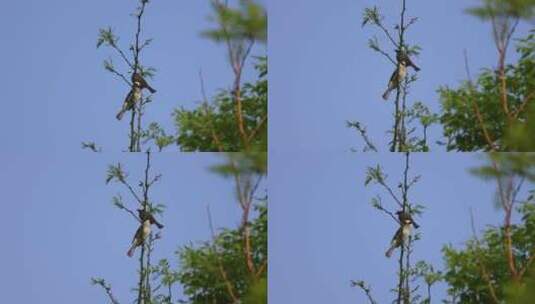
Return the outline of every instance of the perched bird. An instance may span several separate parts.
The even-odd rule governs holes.
[[[419,67],[415,65],[405,51],[396,50],[396,58],[398,62],[404,62],[407,67],[412,67],[415,71],[419,71],[420,69]]]
[[[136,248],[143,245],[144,242],[150,234],[151,232],[151,225],[150,220],[146,219],[140,226],[137,230],[132,241],[131,247],[130,248],[127,253],[128,257],[132,257]]]
[[[137,209],[139,217],[143,223],[145,220],[149,220],[151,224],[155,224],[159,229],[162,229],[164,226],[155,219],[151,213],[142,209]]]
[[[141,97],[141,89],[138,85],[134,85],[128,94],[124,101],[121,109],[116,116],[117,119],[121,121],[122,117],[126,111],[131,110],[133,109],[135,104]]]
[[[406,66],[404,61],[400,61],[398,62],[398,66],[396,69],[392,74],[389,81],[388,86],[382,97],[385,100],[387,100],[390,94],[393,90],[398,88],[398,86],[405,77],[406,75]]]
[[[391,242],[390,248],[386,251],[385,256],[389,258],[390,258],[392,254],[395,249],[404,245],[407,241],[411,233],[411,224],[402,224],[396,232]]]
[[[132,78],[131,79],[134,86],[138,86],[142,89],[148,89],[151,93],[155,93],[156,91],[156,90],[152,88],[140,74],[136,72],[132,74]]]
[[[419,227],[419,226],[412,218],[412,217],[409,212],[408,212],[400,210],[396,212],[398,219],[401,225],[410,224],[412,224],[417,230]]]

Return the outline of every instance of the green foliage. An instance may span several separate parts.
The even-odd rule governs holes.
[[[144,130],[141,136],[143,139],[143,144],[146,144],[148,142],[153,141],[158,148],[160,152],[166,147],[176,142],[176,139],[171,135],[167,135],[164,129],[160,127],[159,123],[153,122],[148,127],[146,130]]]
[[[531,304],[535,302],[535,268],[534,266],[528,276],[522,284],[512,284],[506,288],[507,299],[508,299],[507,303],[514,304]]]
[[[379,165],[374,166],[376,167],[368,167],[367,170],[365,181],[365,186],[369,185],[372,182],[382,184],[384,184],[387,177],[388,176],[384,174],[382,167]]]
[[[450,244],[443,248],[445,263],[444,279],[449,284],[448,293],[457,297],[460,303],[492,303],[487,281],[483,277],[483,271],[487,272],[496,292],[498,299],[504,299],[509,285],[510,275],[508,271],[506,258],[504,253],[503,244],[504,235],[501,227],[489,227],[483,233],[482,239],[478,241],[473,239],[466,242],[464,248],[456,249]],[[512,226],[513,253],[519,266],[525,265],[535,245],[535,206],[531,200],[519,205],[518,211],[521,215],[521,223]]]
[[[224,229],[213,241],[204,243],[200,245],[191,245],[182,247],[177,253],[179,258],[181,267],[177,274],[178,280],[183,286],[185,294],[188,298],[186,303],[196,304],[215,303],[233,303],[220,270],[220,262],[230,283],[238,298],[245,299],[244,303],[267,303],[266,295],[267,271],[263,272],[260,278],[252,279],[247,269],[243,253],[243,238],[240,229]],[[261,268],[263,264],[267,262],[267,205],[263,203],[257,206],[258,217],[251,222],[251,237],[253,252],[253,260],[257,269]]]
[[[532,109],[535,96],[531,93],[535,92],[535,29],[526,38],[519,40],[516,49],[520,59],[514,64],[507,65],[505,69],[508,103],[509,110],[516,116],[513,130],[509,131],[508,126],[507,118],[502,108],[500,92],[499,77],[495,71],[486,69],[482,72],[474,83],[467,81],[463,82],[459,88],[442,87],[438,90],[442,108],[440,118],[443,128],[443,133],[447,140],[447,149],[461,151],[490,150],[477,116],[476,107],[481,114],[481,119],[495,145],[501,150],[507,151],[514,147],[529,147],[533,144],[523,144],[530,138],[535,138],[533,118],[528,119],[525,103]],[[509,132],[510,139],[505,138]],[[530,117],[535,117],[532,113]]]
[[[263,278],[257,282],[253,285],[252,285],[250,290],[249,292],[246,296],[243,302],[245,304],[266,304],[268,303],[267,298],[268,300],[268,283],[267,278]]]
[[[535,16],[535,0],[482,0],[482,6],[474,7],[467,9],[466,12],[481,19],[486,20],[497,17],[514,17],[519,18],[528,19]]]
[[[106,184],[107,184],[112,181],[115,180],[119,182],[125,182],[127,175],[123,170],[121,164],[119,163],[116,165],[109,165],[108,167],[106,180]]]
[[[372,8],[365,8],[362,18],[362,27],[366,26],[369,23],[375,25],[381,25],[384,18],[380,13],[377,7],[375,6]]]
[[[429,286],[431,286],[438,282],[442,280],[442,272],[440,271],[435,270],[435,268],[430,264],[424,261],[419,261],[415,264],[414,269],[415,274],[419,277],[423,278],[424,282]]]
[[[246,150],[242,146],[236,119],[236,107],[232,92],[228,90],[223,90],[214,97],[212,104],[205,103],[192,110],[188,110],[183,107],[175,110],[173,114],[177,131],[176,142],[182,151],[217,151],[221,150],[230,152]],[[253,83],[245,83],[241,93],[244,124],[248,134],[254,130],[258,130],[251,143],[252,150],[259,151],[267,151],[267,103],[268,95],[267,68],[267,57],[262,57],[257,59],[256,69],[258,73],[258,80]]]
[[[240,153],[227,153],[226,156],[228,161],[224,164],[216,165],[211,168],[213,172],[214,172],[225,177],[229,177],[234,176],[238,174],[243,175],[263,175],[267,174],[267,153],[257,152],[244,152]]]
[[[99,36],[97,40],[97,44],[96,47],[98,48],[104,44],[105,45],[113,47],[117,47],[118,37],[114,34],[112,29],[110,27],[107,28],[99,30]]]
[[[201,34],[217,42],[221,42],[228,39],[235,42],[239,42],[245,40],[267,42],[267,15],[264,9],[259,5],[250,0],[240,0],[239,8],[235,9],[223,5],[217,1],[213,1],[212,3],[215,14],[211,19],[215,21],[219,26],[218,28],[205,31]]]
[[[178,273],[172,269],[168,260],[166,259],[161,259],[157,265],[152,266],[150,271],[152,275],[152,280],[157,281],[162,288],[158,288],[153,296],[151,303],[158,304],[173,304],[172,290],[173,286],[178,283],[179,280]]]
[[[421,102],[415,102],[405,113],[408,128],[410,129],[406,131],[408,138],[406,138],[404,150],[408,151],[421,152],[429,152],[430,149],[428,144],[427,131],[430,126],[439,122],[438,114],[432,113],[427,106],[426,106]],[[414,126],[415,122],[416,124],[422,127],[423,133],[422,137],[414,135],[418,128]]]
[[[535,153],[488,153],[487,156],[492,163],[497,163],[496,167],[491,164],[473,169],[470,171],[477,176],[486,180],[490,180],[508,176],[513,176],[515,175],[525,177],[530,181],[535,182]]]
[[[520,121],[516,122],[509,130],[506,138],[507,146],[509,146],[511,151],[523,151],[527,152],[531,151],[535,151],[535,140],[533,140],[535,133],[535,102],[532,102],[531,106],[528,113],[527,113],[525,121]]]

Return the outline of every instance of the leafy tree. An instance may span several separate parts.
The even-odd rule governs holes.
[[[208,208],[208,216],[212,239],[198,244],[191,244],[180,247],[176,253],[180,263],[178,270],[171,270],[168,260],[162,260],[155,271],[160,278],[163,286],[168,287],[168,295],[162,299],[172,299],[171,286],[176,283],[180,283],[187,298],[180,303],[223,303],[267,304],[267,267],[268,263],[267,234],[267,197],[261,198],[256,198],[256,193],[260,183],[267,171],[266,153],[254,153],[233,153],[227,154],[227,161],[212,168],[214,172],[224,177],[233,178],[236,189],[238,204],[242,210],[241,221],[239,227],[232,229],[222,229],[218,233],[214,230],[210,211]]]
[[[250,0],[240,0],[238,8],[234,9],[229,7],[226,1],[222,2],[218,0],[210,0],[215,14],[210,18],[218,24],[217,28],[204,31],[203,35],[215,41],[234,44],[238,47],[232,52],[237,52],[233,55],[240,57],[238,53],[246,51],[250,43],[256,41],[267,42],[267,16],[265,10],[258,4]]]
[[[519,153],[514,154],[492,153],[488,155],[488,165],[472,170],[479,177],[497,182],[496,206],[503,211],[503,223],[499,226],[488,227],[483,233],[481,239],[477,236],[472,219],[473,238],[466,242],[464,248],[456,249],[449,245],[444,247],[443,251],[446,264],[444,279],[449,284],[448,292],[453,299],[452,303],[500,303],[521,301],[523,297],[529,297],[525,291],[527,284],[532,284],[533,277],[530,277],[529,272],[535,258],[535,190],[531,190],[524,199],[519,199],[521,188],[525,181],[535,183],[535,155]],[[518,224],[511,221],[516,212],[521,220]]]
[[[188,298],[187,303],[197,304],[214,303],[236,303],[236,299],[247,299],[242,303],[267,303],[266,291],[267,285],[267,272],[263,271],[260,277],[252,279],[243,258],[242,246],[243,242],[241,229],[224,229],[211,241],[207,241],[200,245],[191,245],[182,247],[178,252],[181,267],[177,274],[179,282],[184,286],[184,293]],[[259,269],[267,258],[267,205],[263,203],[256,206],[259,216],[251,222],[251,237],[255,264]]]
[[[224,177],[233,178],[238,204],[242,211],[240,225],[233,229],[221,229],[217,234],[213,227],[211,214],[208,208],[208,213],[212,240],[180,247],[176,253],[180,263],[178,269],[173,268],[167,259],[162,259],[155,263],[152,254],[155,244],[160,238],[159,233],[151,234],[139,251],[139,268],[137,286],[133,289],[137,296],[135,302],[139,304],[167,304],[178,303],[173,292],[176,284],[181,284],[187,299],[179,302],[184,303],[267,303],[267,267],[268,263],[267,238],[267,197],[257,197],[257,190],[267,171],[267,153],[251,153],[231,153],[226,156],[226,162],[213,167],[212,171]],[[147,160],[143,178],[138,184],[140,190],[136,191],[135,183],[131,183],[129,175],[120,164],[109,166],[106,183],[115,182],[123,186],[137,206],[150,211],[155,215],[163,212],[164,206],[153,201],[149,194],[151,187],[160,180],[161,175],[151,175],[150,152],[147,152]],[[135,210],[120,194],[113,198],[113,205],[140,222]],[[114,296],[111,285],[101,278],[92,278],[92,283],[102,288],[111,302],[117,304],[123,302]]]
[[[507,93],[507,107],[513,114],[514,124],[510,125],[506,114],[503,110],[501,98],[500,81],[497,71],[486,69],[480,74],[475,82],[466,81],[458,88],[441,87],[439,91],[442,108],[440,119],[443,125],[444,135],[447,139],[447,149],[462,151],[489,150],[493,149],[504,150],[525,150],[531,148],[532,141],[527,138],[535,136],[533,114],[528,114],[535,111],[535,105],[533,101],[535,92],[535,30],[532,30],[528,36],[518,41],[516,49],[519,56],[518,62],[506,66],[505,70]]]
[[[182,151],[238,151],[243,150],[239,132],[236,126],[235,103],[232,91],[222,89],[214,98],[212,103],[205,102],[196,109],[188,110],[183,107],[176,109],[173,115],[177,131],[177,143]],[[258,80],[253,83],[245,83],[242,88],[241,97],[243,108],[244,126],[246,130],[250,130],[249,135],[250,140],[249,144],[253,150],[262,151],[267,151],[267,101],[268,97],[267,66],[267,57],[262,57],[257,59]]]
[[[158,124],[153,124],[151,132],[147,134],[147,141],[153,140],[160,149],[170,145],[176,143],[182,151],[209,151],[228,152],[251,151],[267,151],[267,131],[268,127],[267,96],[268,85],[267,78],[267,56],[256,57],[255,67],[259,78],[254,82],[242,83],[243,70],[254,45],[258,43],[267,44],[267,13],[263,7],[251,0],[240,0],[236,8],[230,7],[228,1],[210,0],[214,14],[209,18],[217,27],[201,32],[202,36],[220,44],[224,44],[234,78],[230,89],[221,89],[211,100],[207,97],[204,87],[204,81],[201,74],[202,103],[194,109],[188,109],[181,107],[174,110],[173,114],[176,130],[176,136],[167,135]]]
[[[227,53],[234,78],[231,90],[222,90],[210,104],[205,95],[203,104],[192,112],[181,109],[175,111],[175,123],[178,129],[178,142],[182,150],[190,151],[205,148],[209,151],[229,152],[254,150],[267,152],[267,58],[260,58],[256,68],[259,72],[259,81],[255,84],[242,85],[243,69],[254,44],[258,42],[267,43],[267,14],[261,6],[250,0],[240,0],[238,8],[230,8],[227,1],[211,0],[214,14],[211,18],[216,24],[216,28],[205,31],[201,34],[217,43],[223,43],[226,47]]]
[[[448,285],[448,293],[463,303],[501,303],[507,294],[511,278],[509,274],[507,257],[504,253],[504,232],[503,227],[489,227],[483,232],[480,240],[470,239],[463,248],[456,249],[451,244],[444,247],[443,252],[446,264],[444,278]],[[533,256],[533,248],[535,248],[535,206],[532,201],[520,204],[517,210],[521,216],[522,222],[512,227],[513,251],[517,265],[526,265]]]
[[[448,150],[471,151],[479,150],[492,151],[511,151],[524,146],[518,143],[519,135],[527,137],[526,131],[528,126],[524,126],[527,120],[526,110],[530,109],[534,96],[534,80],[533,30],[528,37],[518,42],[517,51],[521,57],[518,63],[511,65],[506,64],[508,49],[517,26],[521,20],[529,20],[535,16],[535,0],[481,0],[481,5],[467,9],[468,13],[484,21],[490,21],[494,41],[498,56],[496,68],[484,70],[474,83],[471,78],[467,58],[465,63],[468,79],[457,89],[443,87],[439,89],[442,107],[441,123],[443,124]],[[508,140],[508,134],[512,139]]]

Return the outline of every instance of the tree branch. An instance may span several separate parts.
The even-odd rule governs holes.
[[[107,295],[109,299],[112,304],[118,304],[120,303],[115,297],[113,294],[111,287],[111,285],[107,284],[106,283],[104,279],[102,279],[92,278],[91,280],[93,285],[97,285],[102,287]]]
[[[236,295],[234,291],[233,287],[224,268],[223,264],[219,256],[219,255],[216,244],[216,235],[213,227],[213,223],[209,205],[207,205],[207,212],[209,224],[209,226],[212,238],[212,247],[216,255],[216,258],[218,262],[218,268],[221,276],[225,284],[227,291],[229,295],[232,299],[233,303],[239,303],[239,299]]]
[[[351,281],[351,285],[354,287],[358,287],[359,288],[364,292],[368,299],[370,304],[377,304],[377,303],[374,299],[371,294],[371,288],[370,286],[366,286],[364,281],[358,280],[360,281]]]
[[[495,289],[493,285],[489,274],[481,258],[480,253],[481,253],[480,248],[480,242],[477,236],[474,221],[473,212],[471,208],[470,210],[470,214],[471,226],[474,239],[476,242],[477,249],[477,253],[476,255],[478,262],[479,267],[480,265],[480,270],[484,279],[486,282],[492,299],[495,304],[499,304],[500,302],[497,297]]]

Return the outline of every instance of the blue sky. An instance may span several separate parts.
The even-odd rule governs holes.
[[[119,184],[105,185],[107,166],[120,160],[130,177],[134,187],[143,175],[144,154],[107,153],[103,154],[81,153],[34,155],[23,153],[16,155],[1,154],[6,163],[0,173],[0,184],[9,186],[2,187],[3,214],[10,214],[1,222],[5,229],[0,257],[2,270],[0,283],[10,287],[2,290],[4,303],[103,303],[107,300],[102,290],[89,284],[91,276],[102,277],[112,284],[114,292],[123,304],[135,298],[130,290],[135,284],[137,260],[128,258],[126,252],[137,225],[130,215],[112,206],[111,200],[114,195],[121,194],[129,206],[135,206],[133,201]],[[208,171],[210,167],[223,161],[220,156],[213,154],[183,154],[165,153],[152,155],[153,172],[163,174],[161,181],[153,187],[152,198],[155,202],[167,204],[167,209],[160,221],[166,226],[154,254],[155,259],[167,258],[176,266],[177,260],[174,253],[180,246],[211,239],[205,206],[210,205],[215,227],[238,227],[241,212],[235,198],[232,182]],[[175,287],[174,294],[181,295],[181,288]],[[264,193],[265,185],[260,188],[259,194]]]
[[[6,302],[29,303],[71,302],[100,303],[105,299],[102,290],[89,286],[90,276],[102,276],[111,283],[118,298],[129,299],[135,273],[134,261],[124,256],[136,224],[126,214],[111,207],[111,197],[120,191],[117,185],[104,185],[106,166],[121,160],[136,181],[143,166],[143,156],[116,153],[126,148],[126,122],[116,122],[115,115],[129,89],[102,68],[102,60],[111,56],[119,67],[122,61],[110,50],[95,48],[99,28],[113,26],[123,47],[133,36],[134,20],[130,15],[136,4],[131,0],[103,1],[31,0],[9,2],[0,13],[0,34],[4,41],[0,58],[4,106],[0,115],[3,166],[0,172],[4,218],[4,250],[0,250],[0,285],[10,287],[2,294]],[[401,173],[401,154],[351,154],[342,152],[362,144],[355,132],[344,127],[347,119],[365,122],[372,138],[383,148],[387,140],[384,133],[390,126],[392,105],[379,99],[391,71],[390,64],[365,46],[376,31],[360,27],[362,10],[377,4],[388,17],[397,16],[398,7],[387,0],[354,1],[262,0],[269,8],[270,128],[270,300],[274,303],[347,303],[363,299],[360,292],[348,286],[351,278],[370,281],[381,304],[389,299],[387,291],[394,283],[395,263],[382,255],[395,228],[390,221],[367,204],[380,189],[363,187],[365,168],[381,162],[393,180]],[[178,106],[193,108],[201,97],[198,73],[202,69],[208,94],[213,95],[218,88],[226,88],[233,82],[224,47],[200,37],[199,32],[212,26],[207,17],[210,13],[209,1],[154,1],[147,7],[143,36],[156,38],[142,56],[143,63],[159,69],[151,83],[158,91],[146,114],[146,122],[156,121],[174,133],[170,112]],[[470,236],[468,209],[473,207],[478,228],[499,223],[500,215],[492,206],[493,186],[474,178],[465,170],[479,163],[475,154],[415,154],[412,171],[423,175],[423,180],[414,189],[414,198],[428,207],[421,220],[423,239],[416,247],[416,256],[441,266],[440,249],[445,242],[459,245]],[[468,50],[473,75],[481,68],[495,65],[496,57],[488,24],[462,13],[473,1],[452,0],[409,2],[408,15],[421,18],[408,34],[409,42],[422,45],[422,55],[415,60],[422,68],[420,79],[413,87],[411,100],[421,100],[435,111],[439,109],[436,89],[441,85],[455,86],[464,78],[463,49]],[[220,159],[214,154],[162,154],[154,155],[153,166],[164,178],[154,189],[154,200],[167,204],[164,237],[154,255],[171,259],[178,246],[210,238],[205,207],[210,204],[217,227],[236,227],[240,213],[235,201],[231,183],[206,170]],[[80,151],[81,141],[96,141],[107,153],[97,154]],[[431,139],[438,139],[442,131],[436,126],[431,131]],[[257,46],[252,55],[265,55],[266,46]],[[249,64],[244,79],[256,78]],[[527,25],[520,25],[517,37],[527,32]],[[435,290],[438,297],[444,294],[444,285]]]
[[[393,297],[388,291],[395,286],[397,265],[395,258],[387,259],[384,255],[393,234],[397,228],[395,223],[388,217],[372,208],[369,202],[375,195],[380,194],[385,206],[393,206],[393,201],[377,186],[364,187],[366,167],[381,164],[394,190],[401,177],[403,168],[403,154],[303,153],[274,153],[270,154],[270,228],[269,235],[270,273],[270,302],[275,303],[341,303],[363,303],[367,301],[361,291],[350,287],[350,280],[362,279],[371,284],[374,296],[379,303],[388,303]],[[425,259],[441,270],[443,264],[440,248],[449,243],[458,247],[471,236],[469,211],[471,207],[474,213],[476,226],[479,231],[487,225],[498,225],[501,221],[501,214],[494,206],[494,184],[474,177],[467,170],[484,163],[477,154],[446,153],[412,154],[410,174],[422,176],[421,181],[412,188],[409,200],[423,204],[426,208],[423,215],[417,219],[423,239],[415,244],[414,261]],[[445,294],[445,285],[434,287],[433,296],[435,300],[442,299]]]
[[[359,120],[367,126],[369,134],[378,147],[384,148],[389,140],[385,133],[392,125],[393,102],[383,102],[381,97],[392,71],[392,65],[384,57],[367,48],[368,40],[375,34],[384,42],[382,34],[371,27],[361,28],[363,8],[376,6],[383,12],[390,27],[399,20],[400,1],[380,0],[338,0],[334,1],[286,0],[270,0],[269,5],[270,84],[270,149],[280,151],[347,151],[353,147],[362,147],[362,142],[354,130],[345,127],[346,120]],[[420,19],[407,33],[408,42],[422,46],[422,55],[414,60],[422,69],[419,73],[420,80],[412,86],[409,102],[420,101],[436,112],[440,109],[437,90],[441,85],[457,86],[465,77],[463,50],[467,50],[473,76],[482,68],[496,66],[497,56],[491,36],[490,25],[463,13],[464,9],[480,2],[473,0],[450,0],[446,1],[407,1],[407,16],[416,16]],[[438,125],[429,130],[432,142],[440,138],[442,131]],[[521,23],[516,38],[527,32],[528,25]]]
[[[0,63],[6,72],[0,75],[3,91],[4,107],[0,116],[0,127],[6,132],[2,136],[3,147],[17,151],[49,150],[70,151],[79,149],[81,141],[95,141],[107,151],[121,151],[127,148],[127,121],[118,122],[115,117],[129,89],[119,80],[103,69],[102,61],[111,56],[118,68],[123,67],[121,60],[113,51],[105,48],[95,49],[99,28],[111,26],[120,38],[120,44],[126,51],[135,31],[135,19],[130,16],[139,1],[127,0],[107,1],[103,0],[85,1],[54,0],[50,1],[26,0],[8,2],[0,14],[0,35],[5,42],[2,47]],[[206,18],[212,13],[209,1],[161,1],[154,0],[147,6],[142,35],[146,38],[154,38],[153,44],[142,53],[142,64],[155,67],[158,71],[156,77],[149,82],[158,90],[145,116],[147,123],[157,121],[171,133],[175,132],[171,117],[172,110],[180,106],[192,109],[201,98],[199,71],[203,72],[207,94],[212,97],[219,88],[229,88],[234,78],[223,47],[200,36],[201,31],[211,28],[214,24]],[[243,80],[251,80],[257,77],[250,61]],[[264,55],[267,47],[258,44],[251,55]]]

